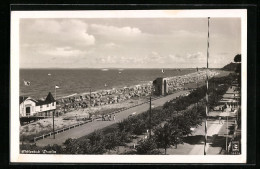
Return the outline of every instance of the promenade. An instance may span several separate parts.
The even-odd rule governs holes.
[[[222,153],[223,149],[222,150],[223,146],[225,148],[227,133],[230,133],[232,128],[235,124],[235,118],[236,114],[232,112],[228,113],[224,112],[210,112],[209,118],[210,117],[216,117],[222,116],[222,122],[224,123],[219,123],[219,120],[208,120],[207,143],[206,150],[206,154],[209,155],[217,155]],[[184,139],[184,144],[179,144],[177,149],[174,147],[167,149],[167,154],[172,155],[204,155],[204,145],[205,123],[203,122],[201,126],[195,128],[191,136],[189,136]],[[227,124],[226,115],[228,115],[228,122],[228,126]],[[232,138],[232,135],[229,135],[228,138]]]
[[[114,121],[106,121],[96,120],[93,122],[87,123],[79,127],[60,133],[55,136],[54,140],[53,137],[48,137],[44,139],[37,141],[36,144],[38,146],[44,146],[56,144],[61,145],[69,138],[79,138],[89,134],[95,131],[96,130],[109,126],[118,122],[126,118],[134,112],[135,112],[136,115],[144,112],[148,110],[149,110],[149,103],[148,103],[137,106],[128,109],[115,114],[116,116],[116,120]],[[182,90],[181,91],[177,91],[176,93],[157,99],[152,101],[153,107],[163,106],[164,103],[177,97],[187,92]]]
[[[216,155],[221,154],[225,151],[226,145],[226,139],[227,137],[229,141],[230,140],[234,131],[235,122],[237,115],[237,111],[238,107],[236,107],[235,111],[228,111],[231,110],[227,108],[224,112],[220,111],[213,111],[209,112],[208,120],[207,121],[208,127],[207,134],[207,138],[206,155]],[[192,134],[192,135],[186,137],[183,144],[179,144],[177,150],[173,147],[167,149],[167,154],[174,155],[204,155],[205,128],[205,122],[203,122],[202,125],[195,128]],[[225,98],[230,98],[235,93],[234,88],[229,88],[226,93],[222,96]],[[221,120],[219,120],[219,117],[221,117]]]

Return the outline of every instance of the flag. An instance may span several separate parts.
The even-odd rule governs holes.
[[[165,72],[163,68],[162,71],[163,74]]]
[[[24,85],[26,86],[30,86],[30,81],[24,81]]]
[[[57,89],[61,88],[60,87],[56,85],[55,88]]]
[[[49,76],[51,76],[50,72],[48,75]]]

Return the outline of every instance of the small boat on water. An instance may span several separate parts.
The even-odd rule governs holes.
[[[110,69],[101,69],[101,71],[108,71]]]
[[[120,74],[121,74],[121,72],[117,72]]]
[[[162,69],[162,73],[166,72],[164,71],[166,70]]]

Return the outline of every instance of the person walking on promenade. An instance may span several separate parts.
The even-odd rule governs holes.
[[[115,121],[115,115],[113,115],[113,121]]]
[[[223,124],[223,122],[220,116],[219,118],[219,124]]]
[[[90,116],[91,121],[93,122],[94,120],[94,115],[92,113]]]

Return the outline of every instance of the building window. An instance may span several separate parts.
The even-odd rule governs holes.
[[[47,107],[49,107],[49,104],[47,104]]]
[[[30,116],[31,112],[31,108],[30,107],[26,107],[26,116]]]
[[[54,106],[54,102],[53,101],[52,106]]]

